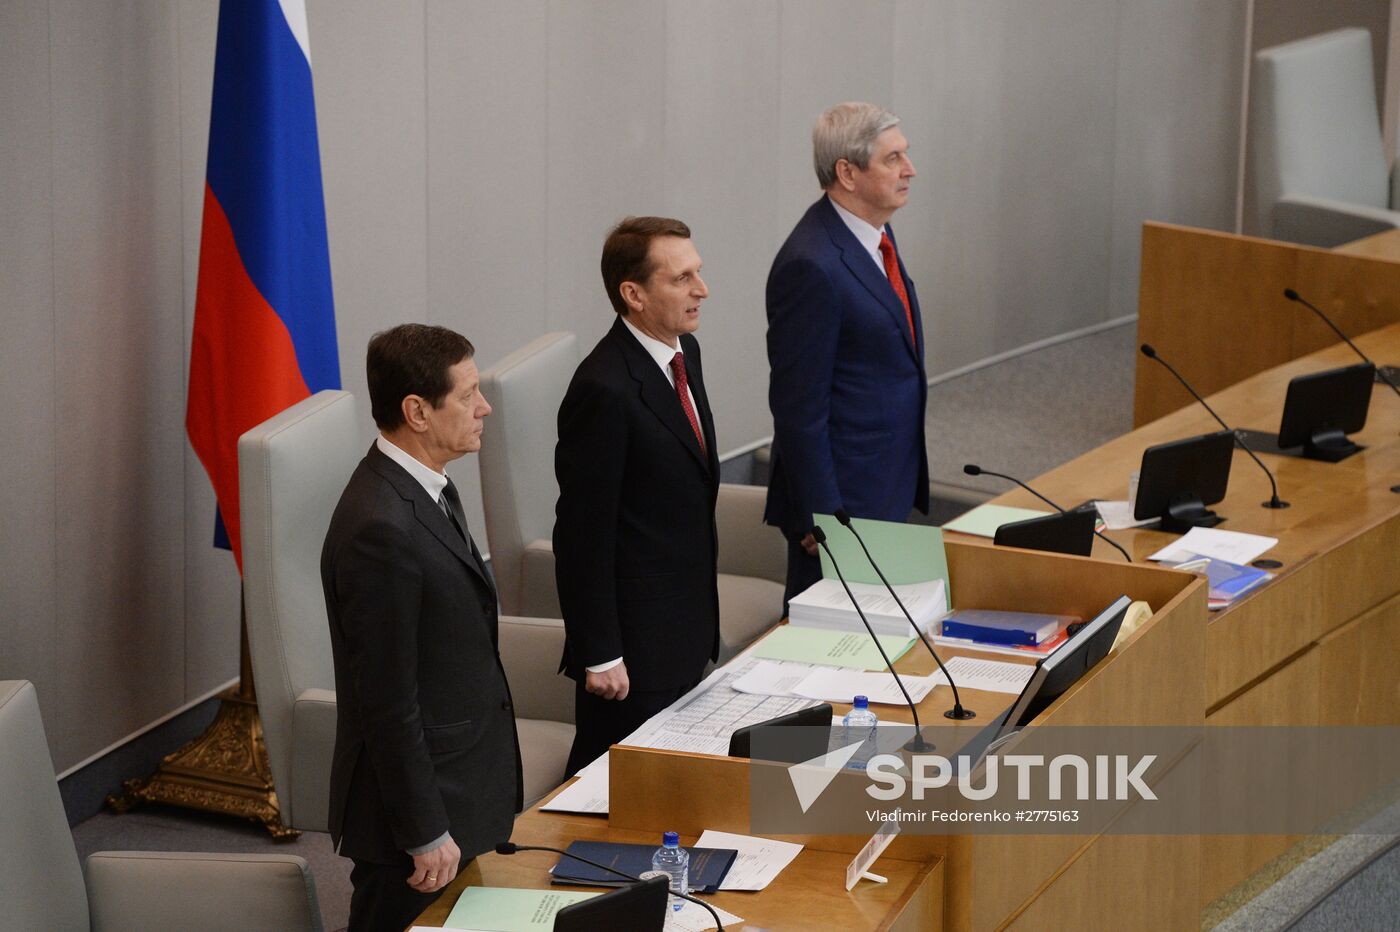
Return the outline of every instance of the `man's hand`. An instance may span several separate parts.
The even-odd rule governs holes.
[[[450,836],[445,842],[429,852],[413,856],[414,870],[407,880],[407,884],[413,889],[421,893],[433,893],[443,888],[456,877],[460,859],[460,850]]]
[[[815,557],[818,553],[818,545],[813,533],[807,533],[800,541],[800,546],[810,555]]]
[[[625,661],[601,673],[586,672],[585,690],[608,700],[624,700],[629,692],[630,686]]]

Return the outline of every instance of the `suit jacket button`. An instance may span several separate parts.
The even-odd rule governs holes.
[[[504,711],[511,711],[513,707],[511,702],[508,700],[503,701],[501,706]]]

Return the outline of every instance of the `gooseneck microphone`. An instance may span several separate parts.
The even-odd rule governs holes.
[[[626,873],[604,864],[555,848],[546,846],[518,845],[507,841],[499,843],[495,846],[495,853],[502,855],[511,855],[523,851],[541,851],[555,853],[618,876],[635,883],[641,883],[641,878]],[[717,928],[723,932],[724,927],[720,922],[718,915],[710,905],[699,899],[689,895],[671,892],[670,895],[698,904],[707,910],[713,918]]]
[[[1288,300],[1301,304],[1309,309],[1317,316],[1364,361],[1374,365],[1377,377],[1391,388],[1400,397],[1400,389],[1385,371],[1383,367],[1379,366],[1357,347],[1327,315],[1313,304],[1304,298],[1296,290],[1286,287],[1283,293]]]
[[[893,665],[863,612],[856,597],[851,591],[826,541],[826,535],[818,525],[811,530],[815,540],[828,556],[842,586],[890,672],[909,706],[913,718],[914,736],[903,748],[914,753],[931,751],[935,747],[924,740],[916,708],[899,675],[894,669]]]
[[[954,704],[952,709],[945,711],[944,716],[949,719],[964,720],[974,718],[976,713],[962,706],[957,688],[950,673],[939,656],[928,641],[924,633],[914,622],[911,615],[871,555],[863,539],[852,523],[850,515],[843,509],[837,509],[834,514],[838,521],[855,536],[871,565],[925,647],[947,680],[953,692]]]
[[[1279,498],[1276,482],[1272,473],[1243,439],[1239,432],[1230,427],[1208,404],[1204,399],[1172,366],[1159,356],[1149,344],[1143,343],[1140,348],[1141,354],[1160,364],[1168,370],[1211,415],[1223,428],[1231,433],[1237,445],[1246,452],[1266,475],[1271,485],[1271,500],[1262,503],[1262,507],[1274,509],[1289,508],[1289,503]]]
[[[1011,482],[1025,490],[1063,515],[1067,511],[1025,483],[1009,475],[986,470],[975,464],[965,464],[962,471],[967,475],[972,476],[987,475],[1003,479]],[[1092,532],[1102,540],[1120,552],[1129,563],[1133,562],[1132,558],[1125,549],[1096,528]]]

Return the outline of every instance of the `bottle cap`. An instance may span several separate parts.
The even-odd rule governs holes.
[[[856,695],[854,699],[853,705],[855,709],[868,709],[868,698],[863,695]]]
[[[677,832],[669,831],[663,832],[663,847],[679,847],[679,837]]]

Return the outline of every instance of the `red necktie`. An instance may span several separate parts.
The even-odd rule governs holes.
[[[683,353],[677,352],[671,360],[671,366],[674,374],[679,400],[699,443],[700,450],[703,454],[706,449],[702,431],[687,389],[688,383]]]
[[[914,325],[910,303],[900,270],[894,245],[887,232],[882,231],[879,247],[883,260],[884,268],[889,281],[906,312],[906,316],[914,344],[917,346],[917,334]]]

